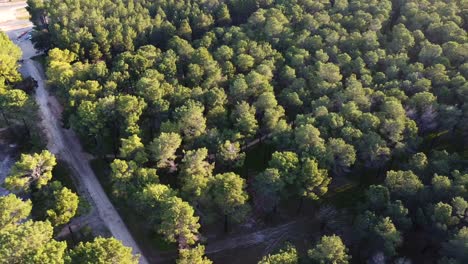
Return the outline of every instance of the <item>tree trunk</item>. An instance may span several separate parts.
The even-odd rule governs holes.
[[[97,154],[98,158],[102,158],[103,156],[101,152],[101,149],[99,144],[98,137],[99,136],[95,135],[94,134],[93,139],[95,145],[94,152]]]
[[[149,121],[149,130],[150,138],[153,139],[154,139],[155,135],[155,122],[157,121],[153,120],[157,118],[152,118],[152,117],[150,114]]]
[[[228,216],[229,215],[225,214],[224,225],[224,232],[227,233],[228,233],[229,230],[228,225]]]
[[[9,127],[10,125],[10,123],[3,110],[1,110],[1,112],[7,126]]]
[[[118,152],[118,147],[119,143],[118,143],[120,131],[119,133],[118,125],[114,122],[113,123],[113,142],[113,150],[114,158],[117,158]]]
[[[439,136],[437,136],[433,138],[430,143],[429,149],[433,149],[436,142]]]
[[[26,133],[27,133],[29,139],[31,139],[31,135],[30,130],[24,118],[22,118],[23,123],[26,129]]]
[[[299,203],[299,204],[297,211],[298,216],[301,212],[303,206],[304,196],[301,196]]]
[[[75,240],[74,234],[70,225],[71,224],[67,224],[69,231],[71,236],[70,236],[72,240],[74,245],[78,244],[77,243]]]

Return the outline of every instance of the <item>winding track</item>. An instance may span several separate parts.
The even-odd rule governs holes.
[[[42,119],[42,126],[47,136],[48,142],[47,146],[50,151],[68,163],[74,172],[74,176],[79,185],[95,208],[98,214],[114,237],[133,249],[133,254],[140,254],[140,264],[148,264],[147,260],[142,254],[142,252],[104,191],[89,164],[90,155],[83,151],[77,136],[73,131],[65,129],[61,125],[61,108],[55,97],[50,95],[46,88],[45,76],[41,65],[30,58],[35,55],[36,51],[30,41],[24,39],[17,41],[17,36],[22,32],[31,28],[31,24],[28,27],[12,28],[7,32],[10,37],[23,51],[23,63],[21,71],[25,74],[33,77],[37,82],[38,86],[35,94],[35,98],[39,108],[40,115]],[[7,28],[12,24],[24,25],[24,21],[14,21],[10,20],[0,22],[0,27],[8,21]]]

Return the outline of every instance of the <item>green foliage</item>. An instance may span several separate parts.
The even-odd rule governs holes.
[[[14,194],[10,194],[0,198],[0,230],[2,230],[18,224],[22,220],[28,217],[30,213],[32,208],[32,204],[30,200],[24,201],[18,198]]]
[[[156,231],[162,222],[151,210],[170,204],[167,215],[180,211],[192,215],[185,203],[173,198],[177,191],[198,210],[207,223],[213,215],[224,213],[232,204],[220,204],[227,196],[217,178],[246,161],[242,177],[252,182],[251,200],[267,213],[276,207],[280,199],[298,195],[320,200],[326,192],[333,177],[355,176],[362,171],[375,171],[375,177],[360,176],[359,190],[363,190],[371,182],[362,211],[369,210],[362,218],[366,224],[357,249],[362,257],[356,262],[366,262],[373,253],[384,251],[387,258],[394,255],[403,235],[417,223],[423,233],[434,234],[433,249],[452,238],[464,223],[460,215],[466,203],[468,174],[460,161],[464,157],[444,151],[426,152],[431,149],[463,150],[462,140],[466,135],[468,63],[465,8],[461,1],[374,1],[270,1],[237,0],[229,1],[134,1],[111,0],[41,1],[29,0],[29,10],[40,31],[33,38],[37,45],[50,49],[47,73],[50,83],[67,102],[65,111],[71,114],[68,123],[101,154],[121,154],[113,164],[113,189],[117,196],[146,199],[141,214],[151,216]],[[14,120],[19,109],[28,104],[24,94],[14,89],[1,89],[0,102],[6,120]],[[168,191],[172,198],[156,199],[158,191],[166,193],[157,182],[155,167],[163,169],[161,175],[180,190]],[[274,152],[267,167],[268,156],[245,159],[243,151],[262,143]],[[195,241],[193,217],[177,232],[190,241]],[[252,180],[248,168],[261,169]],[[240,181],[231,179],[238,194]],[[219,195],[216,206],[212,196],[214,189]],[[165,220],[170,229],[174,224],[168,216]],[[49,24],[41,25],[41,18],[47,18]],[[380,175],[388,170],[384,184]],[[165,234],[173,241],[179,238]],[[8,69],[17,67],[10,63]]]
[[[245,152],[241,152],[241,148],[239,143],[237,142],[232,142],[228,140],[227,140],[222,144],[220,144],[219,149],[219,160],[225,165],[231,166],[234,167],[242,167],[244,163],[245,156]]]
[[[267,168],[266,170],[259,174],[255,177],[254,186],[258,193],[257,202],[258,202],[257,206],[261,207],[266,211],[270,211],[276,206],[280,199],[280,196],[284,190],[285,184],[284,180],[281,175],[278,169],[274,168]]]
[[[138,263],[138,256],[132,256],[132,249],[123,245],[120,241],[114,238],[107,238],[97,237],[91,242],[87,242],[85,243],[81,242],[74,248],[68,254],[66,262],[71,264],[80,263],[84,263],[89,264],[93,263],[100,264],[111,263],[134,264]]]
[[[405,51],[414,46],[415,42],[414,38],[411,33],[406,27],[404,24],[398,24],[393,27],[392,32],[392,42],[390,42],[390,48],[392,51],[399,52]]]
[[[316,157],[320,157],[325,151],[325,147],[324,140],[320,136],[320,131],[311,124],[307,124],[299,126],[295,130],[295,141],[299,150],[304,151]]]
[[[353,165],[356,159],[356,153],[355,148],[351,145],[347,144],[344,140],[339,138],[336,139],[331,137],[327,145],[327,159],[330,166],[332,168],[336,171],[346,170],[352,165]]]
[[[53,240],[53,228],[49,222],[43,222],[30,220],[12,228],[7,228],[0,230],[0,263],[42,263],[63,264],[65,255],[66,242],[60,242]]]
[[[409,217],[409,210],[406,208],[401,200],[397,200],[394,202],[389,204],[385,213],[390,216],[393,221],[394,222],[396,227],[406,231],[410,228],[411,228],[412,222],[410,218]]]
[[[299,161],[298,157],[296,153],[287,151],[288,152],[274,152],[270,161],[269,162],[269,167],[277,169],[283,178],[285,183],[289,184],[293,184],[297,176],[297,172],[299,168]]]
[[[400,233],[396,228],[390,218],[386,218],[380,219],[374,227],[373,227],[375,234],[384,240],[383,244],[385,252],[389,255],[391,256],[396,254],[396,247],[400,245],[402,241],[401,235]]]
[[[182,189],[181,187],[182,194],[190,200],[194,201],[203,196],[206,195],[206,192],[209,186],[209,183],[212,178],[212,172],[214,168],[214,165],[205,160],[208,158],[208,151],[205,147],[200,149],[187,151],[184,157],[180,166],[180,173],[182,184]]]
[[[245,216],[249,209],[249,205],[247,204],[248,196],[246,189],[246,185],[245,180],[235,173],[229,172],[230,173],[219,174],[215,175],[212,184],[212,189],[213,201],[221,210],[225,215],[232,215],[235,221],[241,222]]]
[[[111,169],[111,180],[113,184],[113,192],[117,197],[124,198],[128,198],[138,189],[143,187],[147,184],[159,182],[159,178],[156,173],[156,169],[151,168],[147,168],[139,166],[136,162],[132,161],[126,161],[117,159],[110,165]]]
[[[423,187],[423,185],[418,176],[411,171],[388,171],[387,176],[385,180],[385,184],[393,194],[394,193],[399,196],[406,198],[410,198],[415,196]]]
[[[368,205],[367,206],[372,209],[378,211],[376,210],[381,210],[386,208],[390,202],[390,194],[388,188],[384,186],[380,185],[371,185],[367,191],[366,192],[366,197]]]
[[[350,258],[347,253],[348,249],[346,247],[343,243],[340,237],[335,235],[330,236],[323,236],[318,244],[312,249],[308,251],[308,255],[311,260],[315,263],[328,263],[345,264],[349,263]]]
[[[441,198],[447,196],[452,188],[452,181],[446,176],[440,176],[436,174],[433,178],[431,182],[433,188],[436,195]]]
[[[119,116],[123,118],[123,126],[125,133],[131,134],[139,132],[139,127],[137,123],[146,105],[145,101],[141,98],[129,95],[123,95],[116,98],[115,104],[116,110]]]
[[[143,143],[142,143],[140,138],[136,135],[132,135],[126,139],[122,139],[122,145],[120,149],[120,155],[124,158],[131,160],[135,160],[137,163],[142,164],[146,162],[148,160],[145,151]]]
[[[250,106],[247,102],[243,101],[237,105],[231,117],[233,121],[234,127],[243,135],[247,137],[251,137],[255,135],[259,126],[255,117],[255,112],[256,110],[254,106]]]
[[[24,118],[25,114],[24,112],[27,111],[28,102],[28,98],[27,94],[23,91],[18,89],[12,89],[4,91],[3,92],[0,86],[0,106],[1,112],[6,123],[8,126],[10,123],[10,119],[15,118]]]
[[[155,231],[164,236],[165,240],[172,243],[177,242],[180,248],[184,248],[197,242],[199,238],[198,235],[198,230],[200,226],[198,219],[192,206],[188,203],[176,196],[176,192],[166,185],[158,184],[149,184],[144,188],[142,192],[137,194],[137,199],[139,202],[139,209],[142,214],[149,214],[149,219]]]
[[[73,192],[69,189],[65,187],[58,189],[53,191],[52,195],[53,197],[52,201],[48,201],[53,205],[52,208],[47,210],[46,213],[49,219],[53,226],[59,226],[68,223],[71,218],[74,217],[77,211],[79,203],[79,199],[78,195]]]
[[[198,217],[194,216],[194,209],[188,203],[177,197],[173,196],[164,201],[162,205],[162,210],[160,214],[161,223],[157,230],[161,234],[170,242],[177,242],[181,248],[194,244],[198,239],[198,230],[201,226],[198,222]]]
[[[205,247],[202,245],[197,245],[196,247],[188,249],[180,249],[179,252],[179,257],[176,262],[178,264],[210,264],[213,262],[204,256]]]
[[[450,263],[459,257],[463,258],[463,254],[459,255],[448,249],[449,243],[445,242],[460,230],[460,226],[464,225],[464,216],[468,207],[468,203],[460,194],[465,193],[464,188],[459,189],[453,185],[465,176],[457,171],[452,172],[449,176],[442,176],[437,173],[444,173],[457,166],[457,162],[450,161],[451,153],[434,151],[428,155],[420,153],[411,156],[400,167],[411,168],[417,171],[417,175],[411,171],[388,171],[385,186],[379,185],[373,185],[366,191],[366,200],[363,207],[369,210],[356,219],[358,234],[362,238],[361,243],[366,246],[365,240],[370,238],[374,242],[373,246],[368,245],[372,251],[383,250],[388,255],[393,255],[397,246],[401,244],[401,232],[412,230],[413,223],[417,224],[422,232],[429,232],[434,239],[434,243],[443,243],[444,247],[441,251],[444,255],[439,261],[443,263]],[[432,174],[433,176],[431,180],[425,177]],[[411,241],[403,241],[403,246],[407,243]],[[419,177],[427,179],[422,182]]]
[[[450,259],[448,260],[453,260],[458,261],[454,263],[463,263],[468,260],[467,248],[468,234],[468,227],[462,227],[448,242],[444,244],[444,255],[448,257]]]
[[[185,138],[190,139],[198,137],[205,132],[206,126],[206,120],[203,115],[204,107],[197,102],[193,101],[189,101],[189,102],[182,106],[176,109],[174,113],[177,121],[176,126],[178,130]]]
[[[451,205],[442,202],[436,203],[433,208],[433,215],[432,219],[435,223],[438,228],[445,230],[447,230],[449,225],[450,226],[458,223],[458,219],[452,216],[452,211],[453,209]]]
[[[259,264],[295,264],[299,263],[299,259],[297,251],[294,246],[290,245],[292,244],[287,244],[286,246],[278,251],[278,253],[268,255],[263,257],[258,263]]]
[[[137,193],[140,206],[144,208],[141,210],[145,211],[147,209],[143,207],[145,207],[149,208],[149,210],[153,210],[156,208],[160,208],[160,204],[171,197],[175,196],[176,192],[166,185],[160,184],[148,184],[141,193]]]
[[[21,159],[14,164],[9,175],[5,180],[5,185],[8,190],[19,192],[28,192],[32,188],[39,189],[46,185],[52,177],[52,169],[56,164],[56,160],[54,155],[48,151],[46,149],[40,153],[36,153],[32,155],[26,154],[21,154]]]
[[[175,153],[181,144],[182,140],[178,134],[174,133],[162,133],[158,138],[154,138],[150,145],[149,144],[149,149],[152,155],[154,161],[157,162],[157,166],[160,167],[174,166],[174,161],[176,157]]]
[[[20,80],[21,77],[18,71],[18,66],[17,61],[21,58],[22,54],[20,48],[13,43],[4,32],[0,32],[0,45],[2,48],[0,52],[0,60],[2,63],[0,66],[0,90],[6,84],[11,84]]]
[[[48,66],[46,72],[48,79],[49,79],[49,83],[59,88],[62,92],[66,91],[66,87],[71,84],[71,79],[74,74],[72,65],[69,64],[76,60],[76,54],[67,50],[61,50],[56,48],[48,51]]]
[[[19,62],[22,57],[21,49],[12,42],[4,32],[0,32],[0,45],[2,48],[0,52],[0,114],[3,120],[0,125],[3,128],[8,128],[12,135],[20,141],[22,146],[31,148],[41,148],[40,136],[42,136],[41,131],[38,127],[39,119],[37,112],[37,107],[33,100],[28,94],[33,92],[36,84],[35,80],[30,77],[23,79],[19,71]]]
[[[299,178],[298,183],[299,187],[299,194],[306,197],[314,200],[318,200],[322,196],[328,191],[328,186],[332,179],[328,175],[327,170],[321,169],[318,168],[318,163],[314,160],[307,159],[302,162],[302,169]]]
[[[383,250],[386,255],[392,256],[396,254],[396,248],[401,245],[402,241],[401,233],[397,230],[391,219],[388,217],[384,217],[376,216],[373,212],[367,211],[360,215],[359,215],[355,222],[358,234],[366,240],[367,242],[366,246],[368,246],[370,250],[376,251]]]
[[[339,82],[342,78],[339,67],[337,66],[332,63],[324,63],[326,64],[319,63],[318,66],[318,76],[323,80],[330,83],[335,83]]]

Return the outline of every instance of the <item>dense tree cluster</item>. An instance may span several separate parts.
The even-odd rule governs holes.
[[[439,259],[439,263],[465,263],[468,259],[468,254],[465,235],[468,223],[468,184],[468,176],[465,165],[457,154],[450,154],[445,151],[435,151],[428,157],[423,153],[417,153],[411,156],[408,162],[403,164],[400,171],[387,171],[385,182],[380,185],[371,185],[366,192],[366,200],[361,209],[365,212],[357,216],[355,229],[356,235],[362,242],[361,249],[366,249],[364,254],[373,255],[383,251],[388,258],[396,255],[397,248],[405,243],[414,243],[414,241],[403,239],[405,235],[413,232],[420,235],[419,243],[427,249],[441,248],[440,254],[433,256]]]
[[[22,154],[20,159],[13,166],[3,185],[10,191],[19,195],[26,197],[32,197],[34,204],[35,217],[41,220],[46,220],[51,223],[53,227],[58,227],[68,223],[70,219],[74,217],[77,212],[79,201],[78,195],[68,188],[63,186],[59,181],[51,181],[53,177],[52,172],[57,160],[53,154],[46,150],[40,153],[28,154]],[[31,210],[31,203],[29,200],[26,204],[18,206],[18,210],[23,210],[28,204],[29,210],[25,216],[21,213],[17,216],[11,216],[26,218]],[[9,201],[13,204],[18,203],[13,200],[6,199],[5,202]],[[18,219],[14,219],[16,223]]]
[[[17,62],[21,57],[22,53],[19,47],[14,44],[8,37],[4,32],[0,32],[0,43],[3,48],[0,53],[0,56],[2,63],[0,67],[0,88],[5,89],[7,85],[10,85],[20,80],[21,76],[18,70],[18,66]]]
[[[108,263],[112,262],[134,264],[138,263],[138,258],[131,253],[131,248],[123,246],[121,242],[113,238],[104,238],[98,237],[94,241],[80,244],[74,248],[67,249],[67,243],[63,241],[58,241],[53,238],[61,226],[69,222],[77,212],[79,201],[78,195],[57,181],[49,182],[52,178],[52,170],[56,163],[55,156],[47,151],[31,155],[23,154],[20,160],[15,163],[10,174],[5,181],[5,187],[26,197],[32,197],[32,199],[24,200],[13,193],[0,197],[0,263],[53,263],[57,264],[72,263]],[[37,213],[30,214],[34,208]]]
[[[114,194],[130,204],[138,200],[137,212],[146,216],[157,210],[158,215],[151,215],[151,225],[169,241],[179,242],[182,258],[201,258],[202,247],[186,248],[198,241],[200,224],[218,219],[242,222],[254,206],[264,212],[274,211],[281,200],[300,197],[316,200],[322,198],[334,177],[345,177],[356,168],[388,170],[385,182],[369,189],[370,208],[356,219],[357,230],[362,230],[361,240],[370,244],[367,257],[381,249],[387,257],[396,256],[398,246],[403,243],[402,231],[412,228],[411,214],[434,215],[431,225],[445,231],[442,239],[460,246],[466,231],[453,229],[466,224],[459,215],[466,198],[461,194],[451,197],[438,196],[454,186],[463,186],[463,167],[457,171],[443,161],[453,158],[444,152],[436,152],[429,163],[436,176],[432,182],[421,175],[427,172],[424,157],[417,154],[423,141],[439,135],[463,141],[468,131],[468,51],[467,19],[464,1],[410,0],[406,1],[348,0],[322,1],[293,0],[159,1],[94,0],[55,1],[29,0],[31,14],[39,29],[33,38],[37,46],[49,50],[47,74],[51,85],[66,100],[66,121],[99,154],[113,153],[117,157],[110,167]],[[265,170],[256,172],[254,176],[237,172],[244,164],[246,147],[265,141],[274,149]],[[343,244],[332,237],[323,240],[317,249],[310,251],[310,257],[319,262],[348,263],[344,248],[333,261],[326,258],[326,247]],[[436,193],[429,207],[421,205],[420,194],[429,192],[432,187]],[[409,158],[414,167],[393,169],[393,162]],[[285,249],[286,258],[292,258],[291,249]],[[448,255],[450,262],[458,256]]]
[[[0,124],[1,128],[12,128],[19,125],[20,129],[16,129],[11,133],[18,134],[25,134],[26,137],[21,140],[32,141],[37,140],[38,133],[34,126],[37,126],[36,107],[34,101],[28,93],[32,90],[35,82],[30,79],[23,79],[18,71],[19,67],[18,61],[22,58],[22,53],[18,46],[13,43],[4,32],[0,31],[0,45],[2,48],[0,51],[0,112],[2,120]]]
[[[275,254],[270,254],[262,258],[257,264],[287,264],[310,263],[325,264],[329,263],[340,264],[348,264],[350,259],[347,247],[343,243],[340,237],[335,235],[330,236],[323,236],[314,247],[308,250],[307,257],[300,258],[295,247],[289,244],[287,244]]]
[[[286,245],[283,249],[281,249],[275,254],[271,254],[263,257],[259,262],[259,264],[297,264],[299,260],[298,256],[297,251],[294,247],[290,245]]]
[[[54,239],[60,227],[68,223],[77,213],[80,201],[78,195],[58,181],[53,181],[53,169],[57,163],[55,156],[46,150],[39,153],[22,154],[19,160],[14,164],[2,185],[12,193],[0,197],[0,263],[4,264],[19,263],[49,263],[53,264],[76,263],[117,263],[138,264],[138,257],[132,255],[131,248],[126,247],[119,241],[113,238],[96,238],[93,242],[81,243],[77,247],[67,249],[67,243],[63,241],[58,241]],[[39,136],[37,127],[36,108],[33,100],[28,93],[32,88],[21,84],[22,77],[18,71],[21,55],[21,50],[11,42],[5,33],[0,30],[0,95],[0,111],[4,119],[6,127],[10,127],[20,122],[26,130],[30,140],[34,140],[33,136]]]
[[[13,165],[9,176],[5,180],[5,185],[7,189],[16,192],[27,192],[33,189],[40,189],[48,183],[52,178],[52,170],[56,164],[56,159],[54,155],[46,150],[39,153],[35,153],[32,155],[26,154],[22,154],[20,160]]]

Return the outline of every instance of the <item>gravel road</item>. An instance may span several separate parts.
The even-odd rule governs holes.
[[[75,176],[80,188],[86,192],[90,201],[94,206],[106,226],[115,238],[121,240],[123,244],[132,248],[134,254],[140,254],[140,263],[143,264],[149,263],[146,259],[116,210],[105,193],[98,180],[91,168],[89,162],[91,156],[83,151],[77,136],[73,131],[65,129],[61,126],[61,107],[55,97],[50,95],[46,88],[45,76],[41,64],[29,59],[37,53],[30,41],[23,38],[18,41],[17,36],[23,32],[31,29],[31,24],[24,28],[25,21],[13,21],[9,20],[0,22],[0,28],[4,29],[10,37],[23,51],[23,64],[21,70],[23,74],[32,76],[38,83],[35,98],[39,108],[42,119],[42,126],[47,136],[49,150],[68,163],[74,172]],[[12,9],[7,9],[5,5],[0,5],[0,11],[6,11],[11,12]],[[18,8],[22,5],[15,4],[11,4]],[[11,24],[16,26],[10,29]]]

